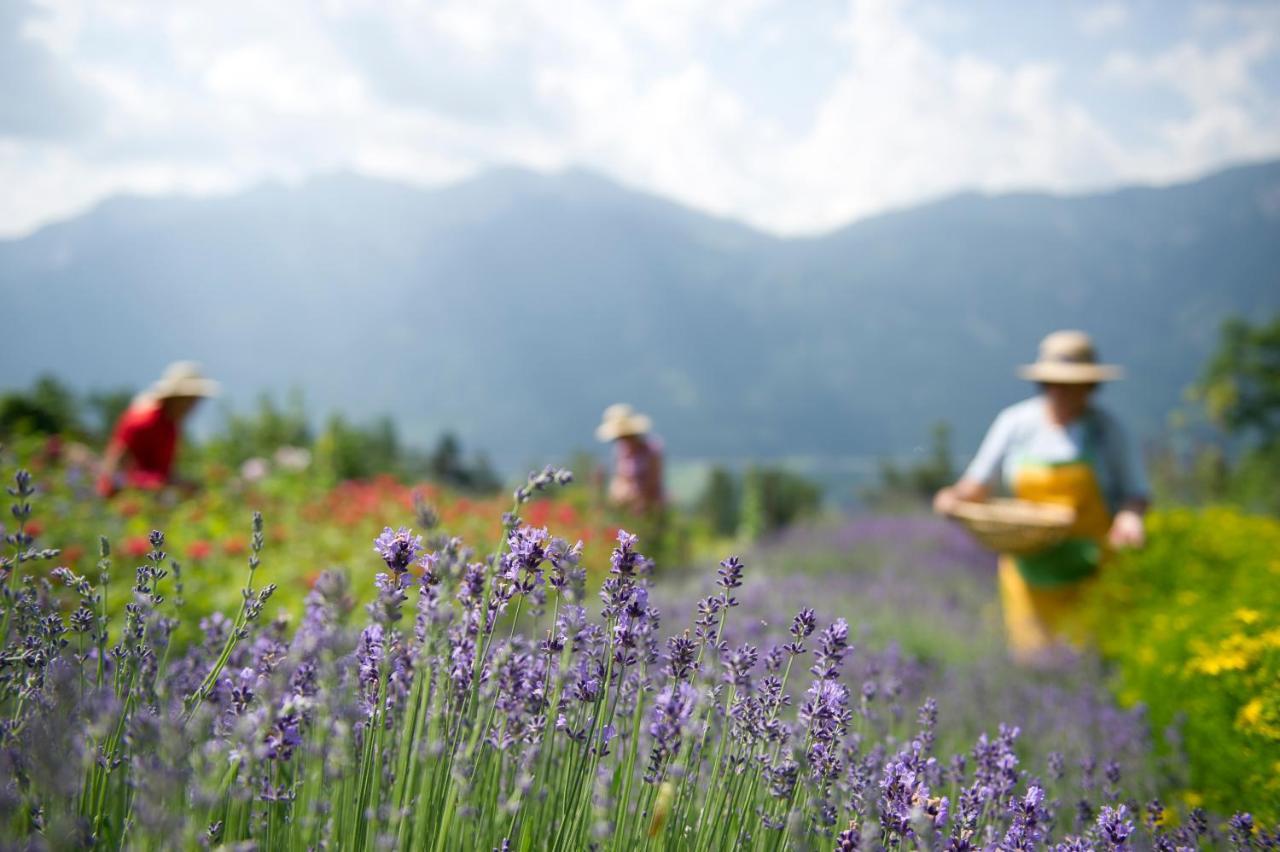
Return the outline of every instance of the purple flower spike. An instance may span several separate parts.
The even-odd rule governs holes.
[[[1128,819],[1128,810],[1126,805],[1121,804],[1116,809],[1105,805],[1101,809],[1096,822],[1096,826],[1100,839],[1105,843],[1109,849],[1119,849],[1124,848],[1134,828],[1133,822]]]
[[[402,527],[395,531],[387,526],[374,543],[374,550],[386,563],[391,570],[398,574],[406,572],[422,546],[422,537],[413,535],[410,529]]]

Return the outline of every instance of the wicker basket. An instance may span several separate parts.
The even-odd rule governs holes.
[[[949,515],[962,523],[977,540],[994,551],[1015,554],[1024,554],[1043,550],[1059,543],[1067,537],[1076,517],[1075,509],[1064,505],[1009,499],[995,499],[984,502],[960,502]]]

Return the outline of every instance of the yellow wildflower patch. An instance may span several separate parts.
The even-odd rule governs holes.
[[[1244,608],[1240,608],[1235,611],[1234,616],[1236,619],[1247,625],[1255,624],[1261,618],[1261,613],[1254,609]]]

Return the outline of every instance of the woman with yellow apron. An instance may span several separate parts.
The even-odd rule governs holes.
[[[941,490],[935,499],[935,508],[945,514],[960,500],[983,500],[999,487],[1019,499],[1070,506],[1075,512],[1074,523],[1065,541],[1044,551],[1026,555],[1002,554],[999,560],[998,582],[1011,656],[1024,663],[1048,659],[1063,645],[1077,644],[1081,637],[1072,619],[1078,603],[1112,547],[1141,546],[1144,537],[1143,516],[1147,502],[1147,486],[1117,419],[1089,401],[1099,383],[1119,378],[1118,368],[1098,363],[1092,342],[1081,331],[1052,333],[1042,342],[1038,361],[1019,370],[1020,375],[1039,383],[1042,394],[1005,409],[996,419],[964,476],[953,486]]]

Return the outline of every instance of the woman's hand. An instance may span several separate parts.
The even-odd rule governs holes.
[[[1132,509],[1123,509],[1116,514],[1108,535],[1109,544],[1116,549],[1131,548],[1141,548],[1145,543],[1145,523],[1141,513]]]
[[[962,479],[954,485],[940,489],[936,494],[933,501],[933,509],[936,514],[948,515],[954,511],[961,502],[986,500],[987,490],[981,483],[970,480]]]
[[[955,492],[954,487],[944,487],[935,494],[933,501],[933,510],[936,514],[943,515],[949,515],[961,501]]]

